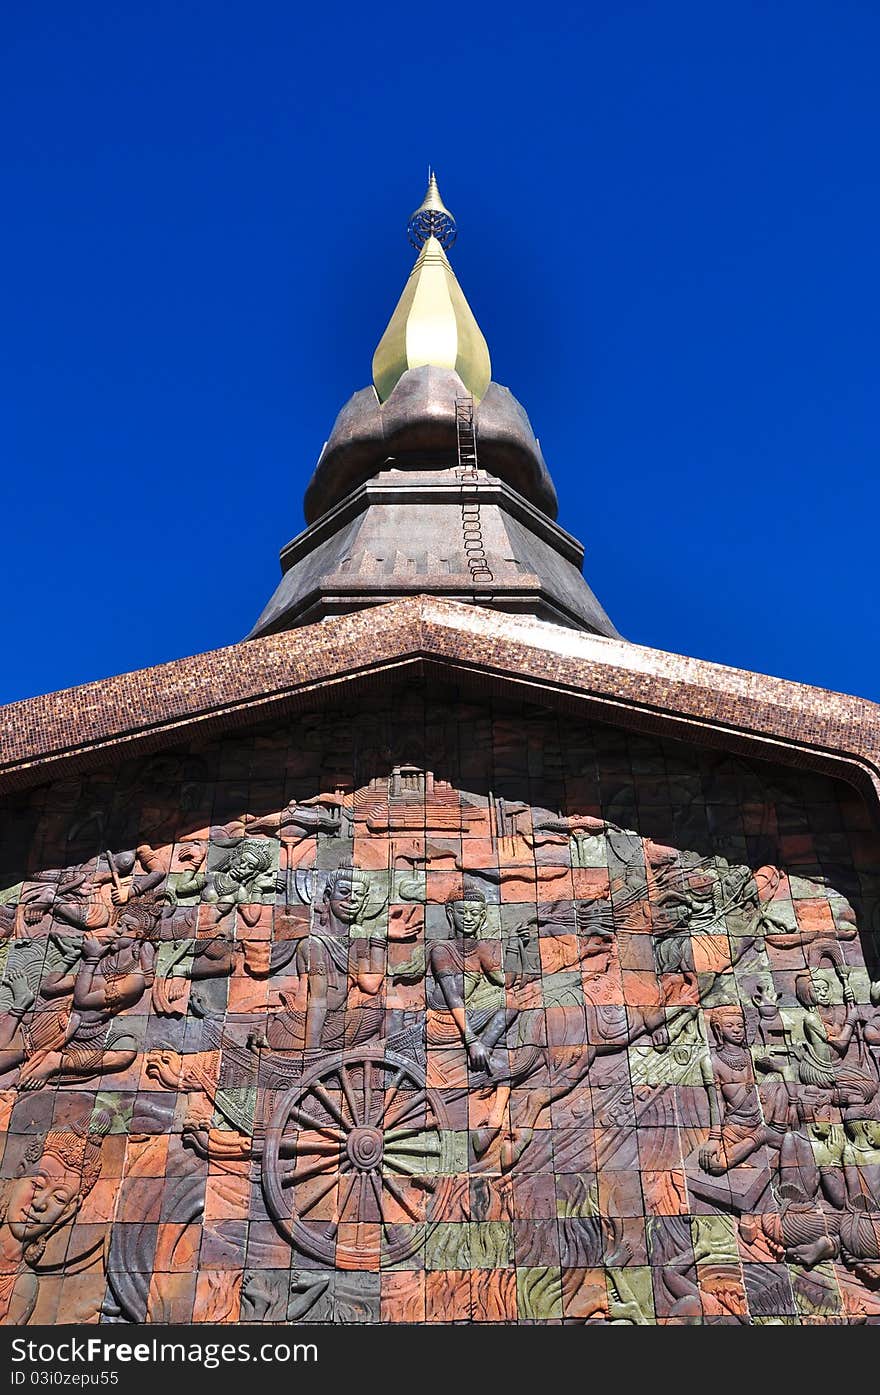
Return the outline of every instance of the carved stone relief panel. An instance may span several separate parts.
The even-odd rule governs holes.
[[[0,815],[0,1115],[1,1126],[0,1307],[4,1322],[360,1322],[840,1324],[880,1322],[880,985],[874,959],[880,891],[880,846],[858,794],[833,781],[515,707],[407,692],[392,705],[336,710],[10,796]]]

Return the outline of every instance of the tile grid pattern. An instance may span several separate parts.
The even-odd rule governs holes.
[[[509,703],[402,686],[392,708],[377,697],[10,795],[1,818],[0,1120],[3,1130],[0,1303],[8,1321],[221,1321],[871,1323],[880,1320],[880,1137],[875,990],[880,854],[865,804],[847,784]],[[47,1222],[33,1221],[31,1200],[52,1185]]]

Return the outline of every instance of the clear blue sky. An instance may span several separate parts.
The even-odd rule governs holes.
[[[452,261],[492,349],[494,375],[526,404],[559,490],[562,522],[587,545],[586,575],[621,631],[637,642],[880,699],[878,640],[878,191],[880,9],[875,0],[650,3],[306,6],[278,0],[121,0],[120,4],[6,1],[0,77],[2,156],[0,439],[4,464],[0,702],[235,642],[249,629],[278,579],[278,549],[302,528],[301,493],[340,405],[369,380],[371,355],[412,264],[404,229],[432,161],[461,228]]]

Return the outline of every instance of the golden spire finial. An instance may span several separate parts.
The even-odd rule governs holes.
[[[435,236],[445,250],[454,244],[457,234],[457,229],[454,217],[444,204],[440,194],[435,174],[429,165],[427,190],[421,205],[411,216],[407,229],[410,241],[414,246],[421,248],[430,236]]]
[[[402,375],[409,369],[429,365],[453,369],[476,400],[482,399],[491,379],[491,363],[487,345],[443,249],[453,246],[456,235],[455,219],[443,203],[433,171],[429,170],[428,188],[424,200],[408,221],[409,239],[420,251],[404,291],[374,354],[372,369],[374,385],[381,402],[388,398]]]

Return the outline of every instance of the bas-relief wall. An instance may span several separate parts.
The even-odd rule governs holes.
[[[3,1131],[0,1308],[6,1322],[394,1322],[832,1323],[880,1321],[880,991],[872,985],[880,887],[880,849],[863,802],[844,784],[523,709],[408,693],[386,710],[361,706],[158,756],[8,798],[0,825],[0,1121]]]

